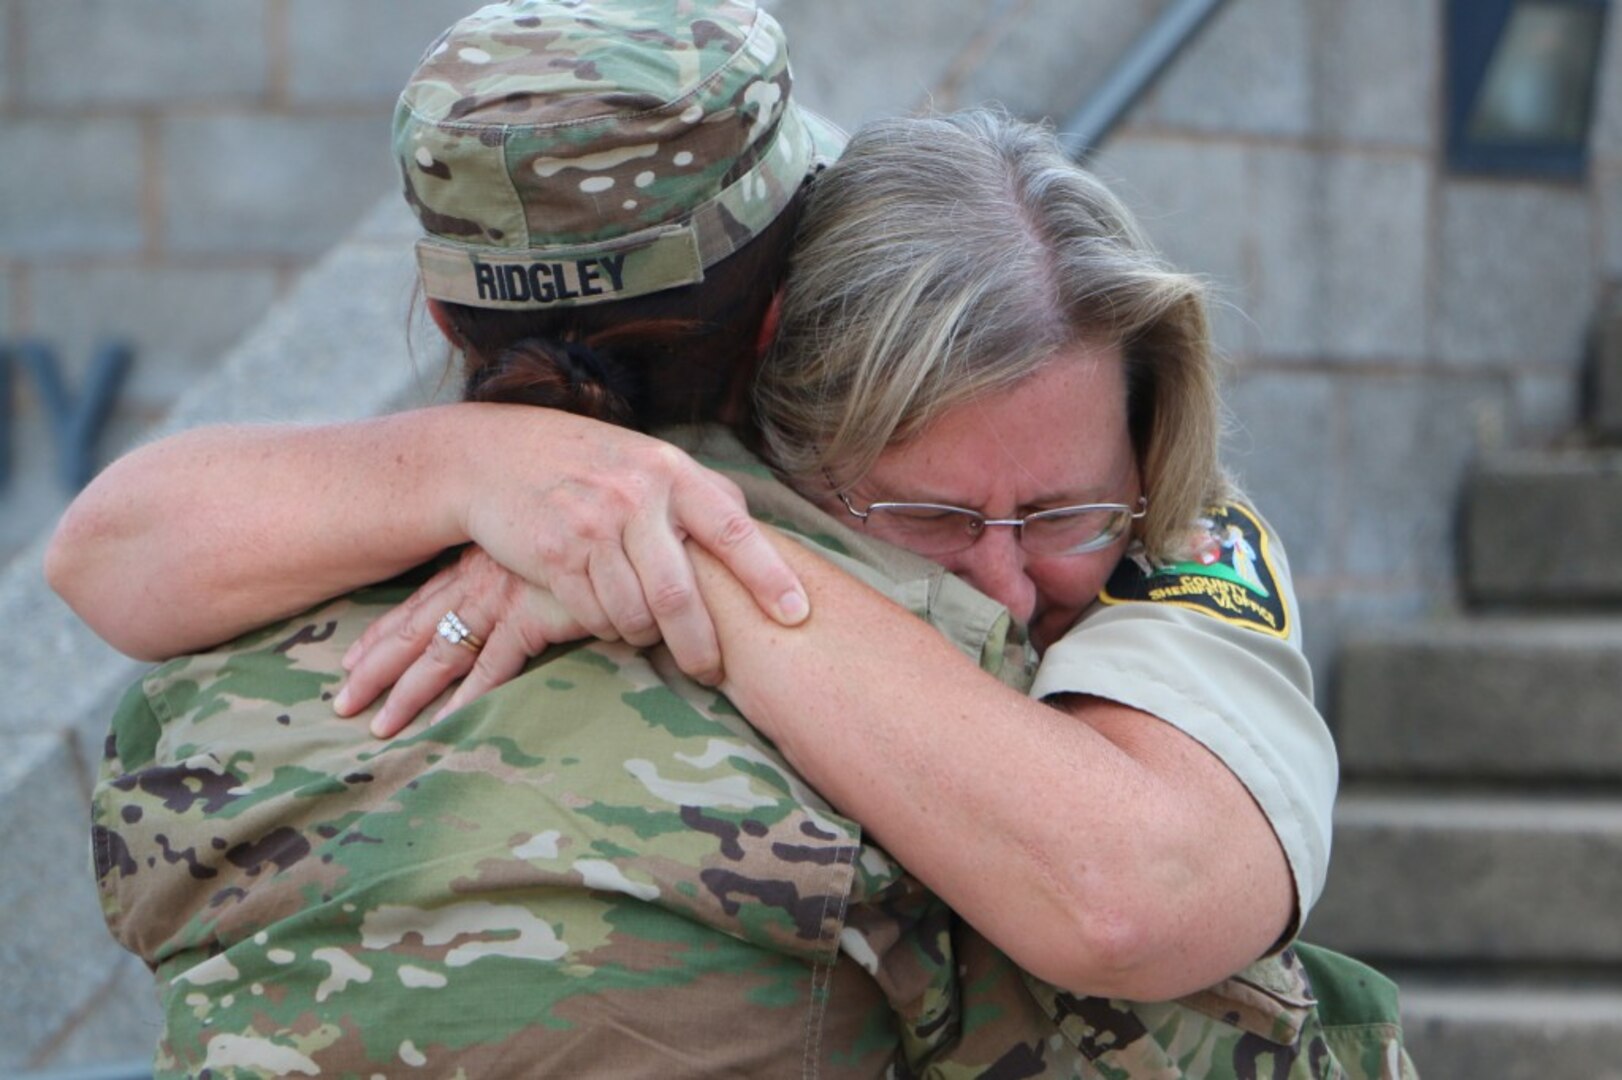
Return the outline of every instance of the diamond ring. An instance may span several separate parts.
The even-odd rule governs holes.
[[[443,614],[436,627],[436,634],[450,644],[463,646],[476,654],[483,646],[483,640],[473,633],[456,613],[452,610]]]

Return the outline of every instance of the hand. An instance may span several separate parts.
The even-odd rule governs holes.
[[[574,438],[559,440],[555,418],[545,453],[531,457],[509,450],[504,468],[469,483],[465,533],[503,564],[546,589],[591,636],[645,647],[663,639],[680,669],[703,684],[717,685],[722,677],[722,658],[713,623],[698,591],[683,541],[689,537],[714,556],[735,576],[766,615],[785,625],[797,625],[809,615],[809,603],[798,579],[749,515],[741,492],[732,481],[704,467],[673,446],[637,433],[573,418],[590,426]],[[536,482],[526,483],[522,476],[525,461],[535,461]]]
[[[340,716],[352,716],[369,706],[382,692],[394,686],[369,729],[379,738],[393,737],[459,677],[462,681],[450,700],[434,717],[435,721],[518,675],[528,661],[552,644],[590,636],[583,625],[572,619],[551,594],[509,572],[478,547],[469,547],[458,560],[418,588],[409,599],[374,622],[346,653],[342,663],[350,674],[333,705]],[[445,612],[454,610],[485,643],[478,651],[446,641],[435,630]]]

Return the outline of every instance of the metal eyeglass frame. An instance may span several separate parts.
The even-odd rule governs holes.
[[[1052,508],[1013,518],[991,518],[978,511],[954,505],[928,502],[877,501],[869,503],[865,510],[858,510],[846,492],[835,490],[837,496],[851,515],[866,523],[875,510],[932,510],[956,513],[978,522],[978,526],[965,533],[970,539],[961,547],[939,553],[948,554],[969,549],[983,537],[987,528],[994,526],[1019,528],[1018,543],[1024,544],[1023,527],[1030,521],[1069,515],[1085,511],[1125,511],[1130,521],[1141,520],[1147,513],[1148,497],[1140,496],[1134,506],[1118,503],[1080,504]],[[1122,534],[1104,533],[1079,546],[1056,553],[1052,557],[1084,554],[1101,549],[1116,541]]]

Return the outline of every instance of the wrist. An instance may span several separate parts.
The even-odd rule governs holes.
[[[431,526],[445,548],[477,540],[481,530],[480,513],[491,504],[488,497],[492,481],[501,475],[503,460],[490,456],[506,446],[511,453],[518,444],[510,427],[520,406],[466,402],[437,407],[425,429],[414,433],[423,462],[426,504],[434,519]]]

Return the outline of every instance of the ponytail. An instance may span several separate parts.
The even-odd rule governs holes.
[[[644,389],[633,370],[608,352],[577,341],[561,342],[530,336],[500,350],[490,362],[471,368],[464,386],[464,399],[471,401],[516,403],[552,408],[627,427],[638,427],[643,414]]]

